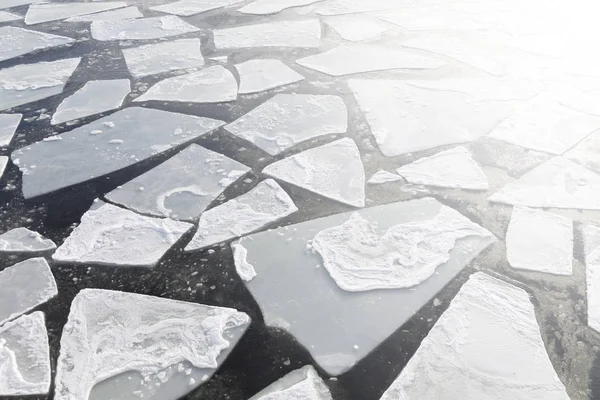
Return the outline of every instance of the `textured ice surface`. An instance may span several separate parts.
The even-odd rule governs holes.
[[[51,240],[44,237],[39,233],[23,227],[19,227],[6,232],[0,235],[0,252],[8,252],[31,253],[42,252],[56,249],[55,243]]]
[[[19,263],[0,271],[0,325],[25,313],[54,297],[58,293],[56,283],[49,266],[44,258],[32,258]]]
[[[220,65],[216,65],[200,70],[200,71],[168,78],[159,82],[153,86],[145,93],[132,101],[138,102],[152,100],[163,101],[171,101],[201,103],[213,103],[235,101],[237,97],[237,82],[231,71]]]
[[[248,192],[223,204],[217,206],[203,213],[200,218],[198,229],[193,238],[186,247],[186,251],[199,249],[256,231],[299,210],[284,190],[273,179],[267,179]]]
[[[322,264],[322,258],[306,246],[318,233],[326,229],[339,226],[349,220],[353,213],[349,212],[249,235],[239,241],[247,250],[247,262],[254,266],[257,275],[246,285],[257,302],[268,325],[282,327],[292,334],[327,372],[334,375],[340,374],[348,370],[409,319],[483,249],[495,240],[493,236],[470,236],[458,239],[449,254],[449,261],[438,267],[435,274],[421,284],[412,288],[369,291],[350,293],[339,288]],[[395,225],[430,221],[447,207],[432,199],[421,199],[378,206],[358,211],[359,215],[377,227],[377,233],[382,234]]]
[[[365,174],[359,151],[354,141],[347,137],[325,145],[309,149],[269,165],[262,170],[264,174],[316,193],[327,198],[358,207],[363,207],[365,203]]]
[[[339,76],[358,73],[374,71],[396,69],[432,69],[439,68],[447,63],[441,60],[415,53],[402,49],[395,49],[382,46],[362,44],[343,44],[319,54],[309,56],[295,61],[300,65],[333,76]]]
[[[569,219],[553,213],[519,206],[514,206],[506,235],[507,259],[513,268],[529,270],[559,275],[572,275],[573,243],[573,221]]]
[[[345,14],[362,13],[392,9],[396,8],[400,5],[410,4],[405,2],[400,2],[396,0],[372,0],[368,1],[360,0],[331,0],[325,2],[317,7],[316,12],[321,15],[334,15]]]
[[[486,29],[491,27],[490,23],[479,19],[475,16],[459,10],[455,10],[456,6],[442,6],[436,4],[414,7],[404,7],[398,10],[375,14],[378,18],[412,31],[431,31],[454,30],[471,30]]]
[[[9,145],[19,125],[22,118],[22,114],[0,114],[0,147],[4,147]]]
[[[271,89],[303,80],[304,77],[279,60],[273,59],[254,59],[234,65],[240,77],[239,94],[246,94],[259,92]]]
[[[46,98],[61,93],[67,81],[80,62],[81,58],[73,58],[47,62],[42,62],[34,64],[18,65],[0,70],[0,110],[7,109]]]
[[[469,400],[480,399],[517,400],[543,399],[552,400],[568,400],[569,398],[548,357],[536,319],[535,310],[526,291],[480,272],[473,275],[452,301],[449,307],[436,323],[401,373],[383,395],[380,400],[421,399]]]
[[[371,184],[380,184],[398,181],[403,179],[402,178],[402,177],[397,174],[393,173],[383,170],[378,170],[374,175],[369,178],[368,183]]]
[[[201,46],[201,39],[193,38],[191,39],[183,39],[162,43],[152,44],[131,48],[127,48],[122,50],[128,69],[134,77],[138,78],[159,73],[181,69],[196,67],[200,67],[204,65],[204,60],[200,50]]]
[[[546,207],[600,210],[600,199],[597,195],[600,189],[600,176],[580,165],[561,157],[556,157],[538,166],[518,179],[509,183],[490,197],[489,201],[508,204],[547,208]]]
[[[247,250],[239,243],[234,243],[231,245],[232,249],[236,271],[242,280],[248,281],[252,280],[256,276],[256,272],[251,264],[247,262]]]
[[[25,17],[25,23],[29,25],[58,20],[115,9],[125,7],[127,4],[123,2],[91,2],[87,3],[44,3],[34,4],[30,6]]]
[[[1,179],[3,175],[9,160],[9,158],[5,156],[0,156],[0,179]]]
[[[0,11],[0,23],[9,22],[19,20],[23,18],[23,17],[20,16],[15,14],[3,11]],[[1,9],[1,4],[0,7]]]
[[[321,27],[318,19],[308,19],[310,20],[290,21],[283,21],[271,22],[220,29],[213,30],[215,48],[219,50],[226,49],[239,49],[251,47],[302,47],[309,48],[318,47],[320,43],[321,33]]]
[[[588,326],[600,332],[600,227],[593,225],[583,225],[582,232],[585,255],[586,274],[587,296],[587,304]]]
[[[52,118],[51,123],[53,125],[80,118],[101,113],[119,108],[122,104],[125,98],[131,91],[129,79],[118,79],[116,80],[108,80],[90,81],[72,95],[64,99],[57,108]]]
[[[74,39],[67,37],[61,36],[10,26],[0,27],[0,61],[11,59],[34,51],[73,43]]]
[[[339,35],[342,38],[353,42],[367,40],[376,38],[386,31],[390,29],[389,25],[373,18],[369,16],[357,15],[345,15],[341,16],[329,17],[325,19],[325,23],[335,30]]]
[[[17,396],[41,394],[48,393],[51,381],[51,372],[48,337],[46,331],[44,315],[42,312],[35,312],[0,326],[0,396]]]
[[[145,399],[175,400],[201,384],[203,375],[210,376],[219,367],[250,323],[250,318],[245,314],[234,309],[202,305],[138,294],[96,289],[83,289],[73,300],[68,320],[63,331],[57,365],[55,400],[87,399],[94,385],[106,379],[116,377],[120,374],[135,372],[138,385],[132,391],[141,393]],[[123,394],[116,385],[105,390],[104,399]],[[184,362],[191,363],[192,373],[186,376],[182,368],[176,368]],[[152,378],[165,375],[158,385],[152,384]],[[127,398],[135,398],[135,394],[129,392]],[[198,383],[188,384],[191,379]]]
[[[129,19],[142,18],[143,14],[139,11],[137,7],[133,6],[97,13],[74,17],[66,19],[67,22],[82,22],[103,21],[107,21],[125,19]]]
[[[339,96],[325,95],[293,94],[278,94],[248,113],[225,127],[227,131],[256,145],[270,154],[275,155],[303,141],[326,134],[343,133],[347,131],[347,111],[343,101]]]
[[[250,400],[333,400],[328,388],[312,366],[308,365],[291,372],[250,398]]]
[[[68,132],[55,136],[58,140],[38,142],[12,153],[12,158],[24,174],[23,193],[28,198],[44,194],[114,172],[191,141],[223,125],[222,121],[144,108],[132,107],[120,111]]]
[[[316,2],[321,0],[256,0],[245,6],[237,11],[245,14],[262,15],[274,14],[279,12],[285,9],[293,7],[305,6]]]
[[[91,25],[91,32],[94,39],[102,41],[121,40],[139,40],[165,38],[192,32],[198,32],[198,28],[185,22],[178,17],[174,16],[164,16],[162,17],[157,17],[137,19],[94,21]]]
[[[145,216],[110,204],[106,204],[96,209],[87,211],[81,218],[81,222],[53,255],[54,261],[83,264],[88,263],[121,266],[137,266],[152,267],[156,265],[163,256],[192,226],[188,223]]]
[[[155,216],[186,220],[196,219],[209,205],[216,198],[234,181],[249,171],[248,167],[232,159],[199,146],[192,144],[187,148],[158,166],[121,186],[106,195],[107,199],[138,212]]]
[[[476,190],[487,190],[489,186],[485,174],[473,159],[471,154],[465,147],[460,146],[434,154],[433,156],[421,158],[414,162],[403,166],[397,169],[397,173],[410,183],[442,187],[467,189]]]
[[[229,6],[242,2],[244,0],[180,0],[173,2],[152,7],[148,7],[153,10],[181,16],[188,16]]]

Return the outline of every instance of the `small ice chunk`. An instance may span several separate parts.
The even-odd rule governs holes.
[[[365,173],[358,148],[352,139],[344,138],[325,145],[309,149],[269,165],[262,170],[264,174],[316,193],[327,198],[357,207],[363,207],[365,203]]]
[[[123,2],[90,2],[86,3],[44,3],[34,4],[30,6],[25,17],[25,23],[29,25],[58,20],[89,14],[125,7],[128,5]]]
[[[0,23],[9,22],[19,20],[23,18],[22,16],[11,13],[10,12],[0,11]],[[2,7],[0,4],[0,8]]]
[[[87,212],[81,217],[81,222],[53,255],[53,260],[60,262],[83,264],[89,263],[120,266],[137,266],[154,267],[169,249],[188,231],[192,228],[192,224],[166,219],[161,219],[140,215],[134,212],[109,204],[105,204],[98,208]]]
[[[527,400],[531,399],[570,400],[564,386],[557,375],[547,354],[536,319],[534,307],[526,291],[485,274],[479,272],[472,275],[434,326],[398,377],[384,393],[380,400],[421,399],[445,399],[449,400],[470,399]],[[468,396],[464,393],[468,387]]]
[[[143,14],[140,12],[138,8],[134,6],[129,6],[131,7],[127,7],[114,10],[97,13],[86,15],[74,17],[66,19],[66,22],[82,22],[105,21],[142,18]]]
[[[1,179],[3,175],[9,160],[9,158],[5,156],[0,156],[0,179]]]
[[[256,0],[236,11],[244,14],[261,15],[265,15],[278,13],[288,8],[304,6],[312,4],[321,0]]]
[[[380,184],[399,181],[403,179],[400,175],[383,170],[378,170],[368,181],[369,184]]]
[[[319,400],[333,400],[328,388],[316,371],[312,366],[308,365],[291,372],[250,398],[250,400],[284,400],[288,399]]]
[[[19,227],[6,232],[0,235],[0,252],[37,253],[56,249],[55,243],[51,240],[44,237],[39,233],[23,227]]]
[[[159,82],[153,86],[146,92],[132,101],[139,102],[152,100],[159,101],[171,101],[201,103],[213,103],[235,101],[237,97],[237,81],[231,72],[223,66],[215,65],[193,73],[168,78]]]
[[[22,118],[22,114],[0,114],[0,147],[5,147],[9,145],[19,125]]]
[[[389,25],[371,17],[362,15],[345,15],[341,16],[329,17],[325,19],[325,23],[334,29],[342,39],[354,42],[374,39],[390,29]]]
[[[586,274],[587,296],[587,304],[588,326],[600,333],[600,227],[595,225],[584,225],[582,229],[585,257]]]
[[[50,388],[51,380],[51,370],[48,338],[46,330],[44,314],[38,311],[24,316],[0,326],[0,377],[0,396],[19,396],[47,394]]]
[[[73,300],[68,320],[62,334],[55,381],[56,389],[54,398],[58,400],[87,399],[96,384],[125,372],[135,371],[143,376],[160,373],[167,367],[173,366],[172,371],[176,373],[175,366],[182,361],[188,362],[197,369],[212,373],[219,367],[250,323],[248,315],[234,309],[197,304],[138,294],[98,289],[83,289]],[[187,385],[189,379],[182,380],[182,374],[178,373],[178,382],[160,382],[163,386],[184,385],[186,390],[175,389],[181,394],[170,397],[164,392],[158,398],[169,400],[182,396],[194,388]],[[136,390],[129,385],[127,389]],[[121,397],[125,394],[117,391]]]
[[[573,243],[573,221],[569,219],[553,213],[519,206],[514,206],[506,235],[507,258],[510,265],[514,268],[541,272],[559,275],[572,275]]]
[[[72,38],[34,31],[17,27],[7,26],[5,27],[0,27],[0,61],[4,61],[36,51],[53,47],[63,46],[75,42]]]
[[[223,63],[227,63],[228,61],[228,57],[227,55],[223,55],[221,56],[217,56],[209,57],[209,59],[218,62]]]
[[[457,188],[473,190],[487,190],[489,186],[486,176],[478,165],[473,159],[471,154],[464,146],[459,146],[454,148],[437,153],[429,157],[423,157],[412,163],[402,166],[397,169],[397,173],[407,181],[414,184],[418,184],[449,188]]]
[[[163,4],[156,6],[148,7],[152,10],[183,16],[189,16],[237,4],[244,0],[180,0],[174,2]]]
[[[198,229],[194,236],[185,249],[187,251],[199,249],[256,231],[293,213],[298,210],[292,200],[282,188],[273,179],[267,179],[248,192],[223,204],[217,206],[203,213],[200,218]]]
[[[247,255],[247,251],[242,245],[238,243],[234,243],[231,247],[232,247],[236,271],[242,280],[249,281],[253,279],[256,275],[254,268],[246,259]]]
[[[21,315],[44,303],[58,294],[57,286],[49,266],[44,258],[32,258],[19,263],[0,271],[0,325]]]
[[[185,22],[178,17],[174,16],[165,16],[161,17],[157,17],[134,19],[95,21],[91,23],[91,33],[93,38],[100,41],[123,40],[143,40],[170,37],[192,32],[199,32],[198,28]]]
[[[308,48],[319,47],[321,35],[321,26],[318,19],[307,19],[309,20],[291,21],[280,21],[249,25],[220,29],[215,29],[213,32],[215,49],[219,50],[230,49],[240,49],[252,47],[303,47]]]
[[[239,93],[244,94],[255,93],[268,90],[300,81],[304,79],[304,77],[279,60],[273,59],[254,59],[235,65],[240,77]]]
[[[204,65],[204,61],[201,51],[201,41],[197,38],[191,38],[153,44],[130,48],[126,48],[122,50],[128,70],[135,78],[139,78],[150,75],[187,68],[200,67]]]
[[[131,91],[129,79],[118,79],[116,80],[106,80],[90,81],[72,95],[64,99],[57,108],[51,120],[52,125],[101,113],[119,108],[122,104],[125,98]]]
[[[224,172],[228,174],[234,171],[240,171],[242,175],[249,171],[249,167],[218,153],[213,152],[197,145],[193,144],[187,148],[153,169],[137,177],[106,195],[106,199],[141,213],[159,217],[166,217],[183,220],[194,220],[224,191],[227,186],[220,185]],[[144,190],[140,191],[141,186]]]

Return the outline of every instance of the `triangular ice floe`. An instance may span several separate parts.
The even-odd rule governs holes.
[[[56,249],[55,243],[36,232],[23,227],[19,227],[6,232],[0,235],[0,252],[8,252],[31,253],[42,252]]]
[[[137,47],[126,48],[122,50],[128,69],[133,76],[137,78],[169,71],[196,67],[200,67],[204,65],[204,59],[201,53],[201,41],[197,38],[175,40],[162,43],[151,44]]]
[[[225,7],[237,4],[244,0],[180,0],[173,2],[150,7],[151,10],[182,16],[189,16]]]
[[[124,7],[128,5],[123,2],[90,2],[88,3],[46,3],[34,4],[30,6],[25,17],[25,23],[29,25],[52,21],[88,14]]]
[[[92,22],[90,29],[93,38],[100,41],[123,40],[140,40],[155,39],[175,36],[187,33],[200,31],[199,29],[176,16],[164,16],[162,17],[156,17],[135,19],[113,20],[102,20]]]
[[[4,147],[9,145],[19,125],[22,118],[22,114],[0,114],[0,147]]]
[[[0,23],[9,22],[22,19],[24,17],[15,14],[4,11],[0,11]],[[1,5],[0,7],[1,9]]]
[[[325,383],[312,366],[308,365],[297,370],[291,372],[250,398],[250,400],[273,400],[277,399],[282,400],[288,399],[307,400],[332,400],[331,394]]]
[[[0,27],[0,61],[11,59],[35,51],[54,47],[61,46],[75,42],[72,38],[34,31],[10,26]]]
[[[584,246],[585,258],[587,294],[587,304],[588,326],[600,333],[600,226],[592,225],[584,225],[582,228],[582,233]]]
[[[305,78],[279,60],[273,59],[254,59],[234,65],[240,77],[239,94],[245,94],[254,93],[268,90],[303,80]]]

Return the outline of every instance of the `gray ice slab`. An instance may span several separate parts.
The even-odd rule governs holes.
[[[72,38],[61,36],[10,26],[0,27],[0,61],[11,59],[23,55],[39,50],[66,45],[76,41]]]
[[[183,16],[189,16],[217,9],[234,5],[240,3],[245,0],[179,0],[171,3],[163,4],[157,6],[149,7],[152,10]]]
[[[58,293],[56,283],[49,266],[44,258],[33,258],[19,263],[0,271],[0,325],[7,321],[15,318],[29,311],[52,298]]]
[[[325,229],[338,226],[349,220],[353,213],[343,213],[251,235],[238,240],[247,250],[247,262],[254,266],[257,276],[246,284],[260,307],[267,325],[284,328],[293,335],[329,374],[338,375],[347,371],[409,319],[428,301],[462,270],[475,256],[496,239],[491,235],[486,237],[470,236],[457,240],[454,247],[449,253],[449,261],[437,267],[437,273],[418,286],[406,289],[373,290],[361,292],[347,292],[338,287],[325,268],[321,266],[322,261],[319,255],[309,250],[307,246],[317,233]],[[433,199],[427,198],[394,203],[357,211],[363,218],[376,223],[382,232],[397,224],[413,221],[426,221],[434,218],[445,206]]]
[[[218,369],[244,333],[250,323],[248,315],[233,309],[179,301],[138,294],[96,289],[83,289],[73,300],[70,313],[61,338],[60,354],[57,364],[55,400],[83,399],[96,400],[115,399],[122,400],[129,399],[174,400],[182,397],[202,384]]]
[[[123,2],[90,2],[88,3],[46,3],[34,4],[30,6],[25,17],[25,23],[29,25],[58,20],[110,10],[128,6]]]
[[[139,176],[107,194],[106,199],[138,212],[160,217],[168,217],[181,220],[194,220],[231,184],[250,170],[250,168],[225,156],[206,149],[193,143],[187,148],[163,163],[146,173]]]
[[[20,16],[15,14],[3,11],[0,11],[0,23],[9,22],[19,20],[23,18],[23,17]]]
[[[322,135],[338,133],[345,133],[347,129],[347,110],[341,97],[328,95],[290,94],[277,94],[256,108],[225,127],[227,131],[254,144],[272,155],[276,155],[299,143]]]
[[[0,156],[0,179],[1,179],[8,163],[9,159],[8,157],[4,156]]]
[[[22,118],[22,114],[0,114],[0,147],[5,147],[9,145],[19,125]]]
[[[235,65],[240,78],[239,94],[245,94],[254,93],[268,90],[300,81],[305,78],[279,60],[273,59],[254,59]]]
[[[239,9],[238,12],[245,14],[262,15],[274,14],[282,11],[287,8],[304,6],[309,5],[322,0],[256,0]]]
[[[101,113],[119,108],[122,104],[125,98],[131,91],[129,79],[119,79],[117,80],[111,80],[89,81],[80,89],[72,95],[63,100],[58,107],[53,115],[51,122],[52,125],[59,124],[68,121]]]
[[[325,383],[312,366],[308,365],[289,373],[269,386],[250,398],[250,400],[291,400],[296,399],[301,400],[332,400],[331,394]]]
[[[156,17],[137,19],[94,21],[91,25],[91,33],[93,38],[100,41],[123,40],[143,40],[170,37],[192,32],[199,32],[198,28],[185,22],[178,17],[174,16],[164,16],[162,17]]]
[[[41,141],[13,152],[11,156],[14,163],[18,165],[24,175],[23,192],[26,198],[34,197],[109,174],[186,143],[212,131],[223,125],[223,121],[151,109],[134,107],[125,109],[68,132],[54,136],[61,139],[50,141]]]
[[[114,10],[74,17],[66,19],[66,22],[82,22],[105,21],[127,19],[131,19],[142,18],[143,15],[136,6],[132,6]]]
[[[56,95],[61,93],[67,81],[80,62],[81,58],[73,58],[55,61],[32,64],[20,65],[0,70],[0,110],[7,109],[39,100]]]
[[[23,227],[19,227],[6,232],[0,235],[0,252],[37,253],[56,249],[56,244],[51,240],[44,237],[39,233]]]
[[[197,38],[176,40],[163,43],[152,44],[130,48],[126,48],[122,50],[128,69],[133,76],[137,78],[169,71],[188,68],[199,67],[204,66],[204,61],[201,51],[201,41]]]

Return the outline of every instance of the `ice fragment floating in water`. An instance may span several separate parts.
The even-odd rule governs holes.
[[[74,42],[75,40],[71,38],[9,26],[4,27],[0,27],[0,61],[11,59],[20,56],[39,50],[66,45]]]
[[[301,81],[305,78],[279,60],[273,59],[255,59],[234,65],[240,77],[239,93],[244,94],[255,93],[279,87],[285,85]]]
[[[383,170],[378,170],[374,175],[369,178],[368,183],[371,184],[380,184],[394,182],[402,180],[402,176]]]
[[[291,372],[250,398],[250,400],[292,400],[296,399],[309,400],[333,400],[328,388],[313,367],[309,365]]]
[[[5,156],[0,156],[0,179],[1,179],[3,175],[9,160],[9,158]]]
[[[583,225],[582,232],[585,256],[587,295],[587,304],[588,326],[600,333],[600,227],[595,225]]]
[[[9,22],[19,20],[23,18],[23,17],[20,16],[15,14],[3,11],[0,11],[0,23]],[[1,4],[0,7],[1,9]]]
[[[236,271],[242,280],[246,281],[250,281],[256,276],[256,272],[251,264],[247,262],[247,250],[239,243],[235,243],[230,247],[232,247],[233,255],[235,262]]]
[[[34,4],[30,6],[25,17],[25,23],[29,25],[58,20],[88,14],[124,7],[128,4],[121,2],[91,2],[89,3],[46,3]]]
[[[204,65],[204,60],[200,50],[201,46],[201,39],[182,39],[173,41],[123,49],[122,51],[129,71],[134,77],[138,78],[159,73],[194,67],[200,67]]]
[[[256,0],[236,11],[244,14],[263,15],[274,14],[288,8],[308,5],[321,0]]]
[[[28,229],[23,227],[19,227],[6,232],[0,235],[0,252],[8,252],[31,253],[42,252],[56,249],[56,246],[54,242],[45,238],[37,232]]]
[[[197,27],[189,24],[175,16],[165,16],[163,17],[157,17],[137,19],[94,21],[91,25],[91,33],[93,38],[100,41],[123,40],[140,40],[164,38],[199,31]]]
[[[129,19],[142,18],[143,14],[139,11],[137,7],[133,6],[113,10],[80,16],[69,18],[65,20],[68,22],[82,22],[105,21],[118,20],[125,19]]]
[[[22,118],[22,114],[0,114],[0,147],[4,147],[9,145],[19,125]]]
[[[242,2],[244,0],[179,0],[171,3],[163,4],[156,6],[148,7],[152,10],[183,16],[188,16],[229,6]]]

